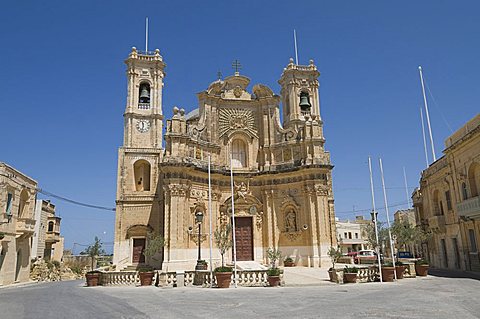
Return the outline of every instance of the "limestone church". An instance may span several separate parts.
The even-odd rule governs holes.
[[[173,106],[173,117],[164,121],[162,99],[166,66],[159,51],[145,53],[133,48],[126,61],[128,86],[126,109],[124,115],[124,141],[119,150],[115,232],[114,263],[119,269],[145,263],[167,270],[190,270],[195,268],[199,237],[202,249],[202,259],[209,260],[209,223],[211,218],[214,230],[223,221],[232,222],[230,170],[232,165],[234,180],[234,207],[237,260],[267,262],[266,250],[270,247],[280,248],[284,258],[290,255],[298,265],[317,267],[330,265],[327,249],[336,243],[335,220],[330,155],[324,148],[323,123],[320,113],[318,71],[312,60],[308,66],[294,64],[292,59],[284,69],[278,82],[281,89],[278,96],[266,85],[256,84],[249,90],[250,79],[236,72],[222,80],[216,80],[198,95],[198,108],[188,112]],[[142,252],[149,244],[147,234],[153,231],[164,235],[166,243],[163,252],[153,257],[145,257]],[[208,203],[208,157],[211,157],[212,213],[210,217]],[[218,248],[213,246],[214,267],[221,263]],[[202,223],[198,224],[195,217],[200,213],[204,216]],[[232,261],[232,249],[225,260]]]

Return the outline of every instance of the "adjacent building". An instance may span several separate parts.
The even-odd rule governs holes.
[[[278,247],[285,256],[293,257],[298,265],[327,266],[330,262],[327,252],[329,247],[336,244],[336,238],[330,155],[324,148],[323,121],[320,114],[319,73],[313,61],[308,65],[296,65],[291,58],[279,79],[280,95],[275,94],[269,87],[258,83],[248,90],[250,79],[236,71],[233,75],[213,81],[207,89],[197,94],[199,107],[188,112],[178,107],[173,107],[173,118],[166,120],[165,147],[162,146],[164,118],[162,102],[165,72],[165,64],[158,50],[151,52],[141,52],[133,48],[126,61],[128,84],[126,107],[124,115],[124,144],[119,150],[115,234],[114,263],[120,268],[146,263],[165,269],[193,269],[197,259],[197,249],[200,237],[203,259],[209,255],[209,222],[216,228],[221,224],[235,222],[237,260],[267,262],[267,247]],[[143,251],[148,244],[148,232],[158,232],[166,238],[166,245],[162,253],[150,259],[144,256]],[[209,161],[211,165],[212,208],[211,214],[208,206]],[[214,262],[218,264],[221,256],[213,246]],[[229,170],[233,169],[233,204]],[[232,261],[231,250],[227,259]]]
[[[431,232],[432,236],[423,246],[424,252],[433,267],[480,271],[479,247],[480,227],[480,113],[461,128],[445,140],[445,146],[444,155],[422,172],[419,188],[415,190],[412,196],[414,205],[417,224]]]
[[[16,282],[24,282],[29,280],[31,248],[32,237],[35,231],[35,215],[34,211],[35,207],[37,182],[31,178],[8,165],[4,163],[0,162],[0,285],[7,285]]]
[[[37,200],[35,208],[35,217],[36,223],[35,228],[35,232],[33,236],[32,252],[31,259],[40,258],[47,260],[51,259],[60,261],[62,256],[63,247],[56,247],[61,240],[60,233],[60,226],[61,218],[55,214],[55,205],[48,200]],[[56,250],[62,251],[60,253]],[[56,253],[54,259],[54,253]]]
[[[368,248],[368,244],[365,238],[365,234],[363,228],[365,224],[369,224],[371,222],[366,220],[361,216],[357,216],[355,221],[336,221],[336,227],[338,244],[341,249],[343,253],[355,252],[356,251],[364,250]]]

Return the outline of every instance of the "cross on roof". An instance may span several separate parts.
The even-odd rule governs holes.
[[[236,72],[237,74],[242,67],[239,61],[237,59],[233,61],[232,64],[232,68],[236,69],[235,70],[235,74]]]
[[[219,70],[217,73],[217,77],[219,81],[220,80],[222,79],[222,74]]]

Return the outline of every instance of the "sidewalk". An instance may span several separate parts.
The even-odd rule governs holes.
[[[428,274],[434,276],[438,277],[457,278],[468,278],[473,279],[480,280],[480,272],[466,271],[459,270],[443,269],[430,268]]]
[[[286,287],[310,286],[333,285],[337,285],[329,281],[328,268],[320,268],[298,267],[284,267],[284,279]]]

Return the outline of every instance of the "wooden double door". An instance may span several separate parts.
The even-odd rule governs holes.
[[[240,261],[248,261],[253,260],[253,229],[252,224],[253,222],[251,217],[235,217],[235,237],[237,260]]]

